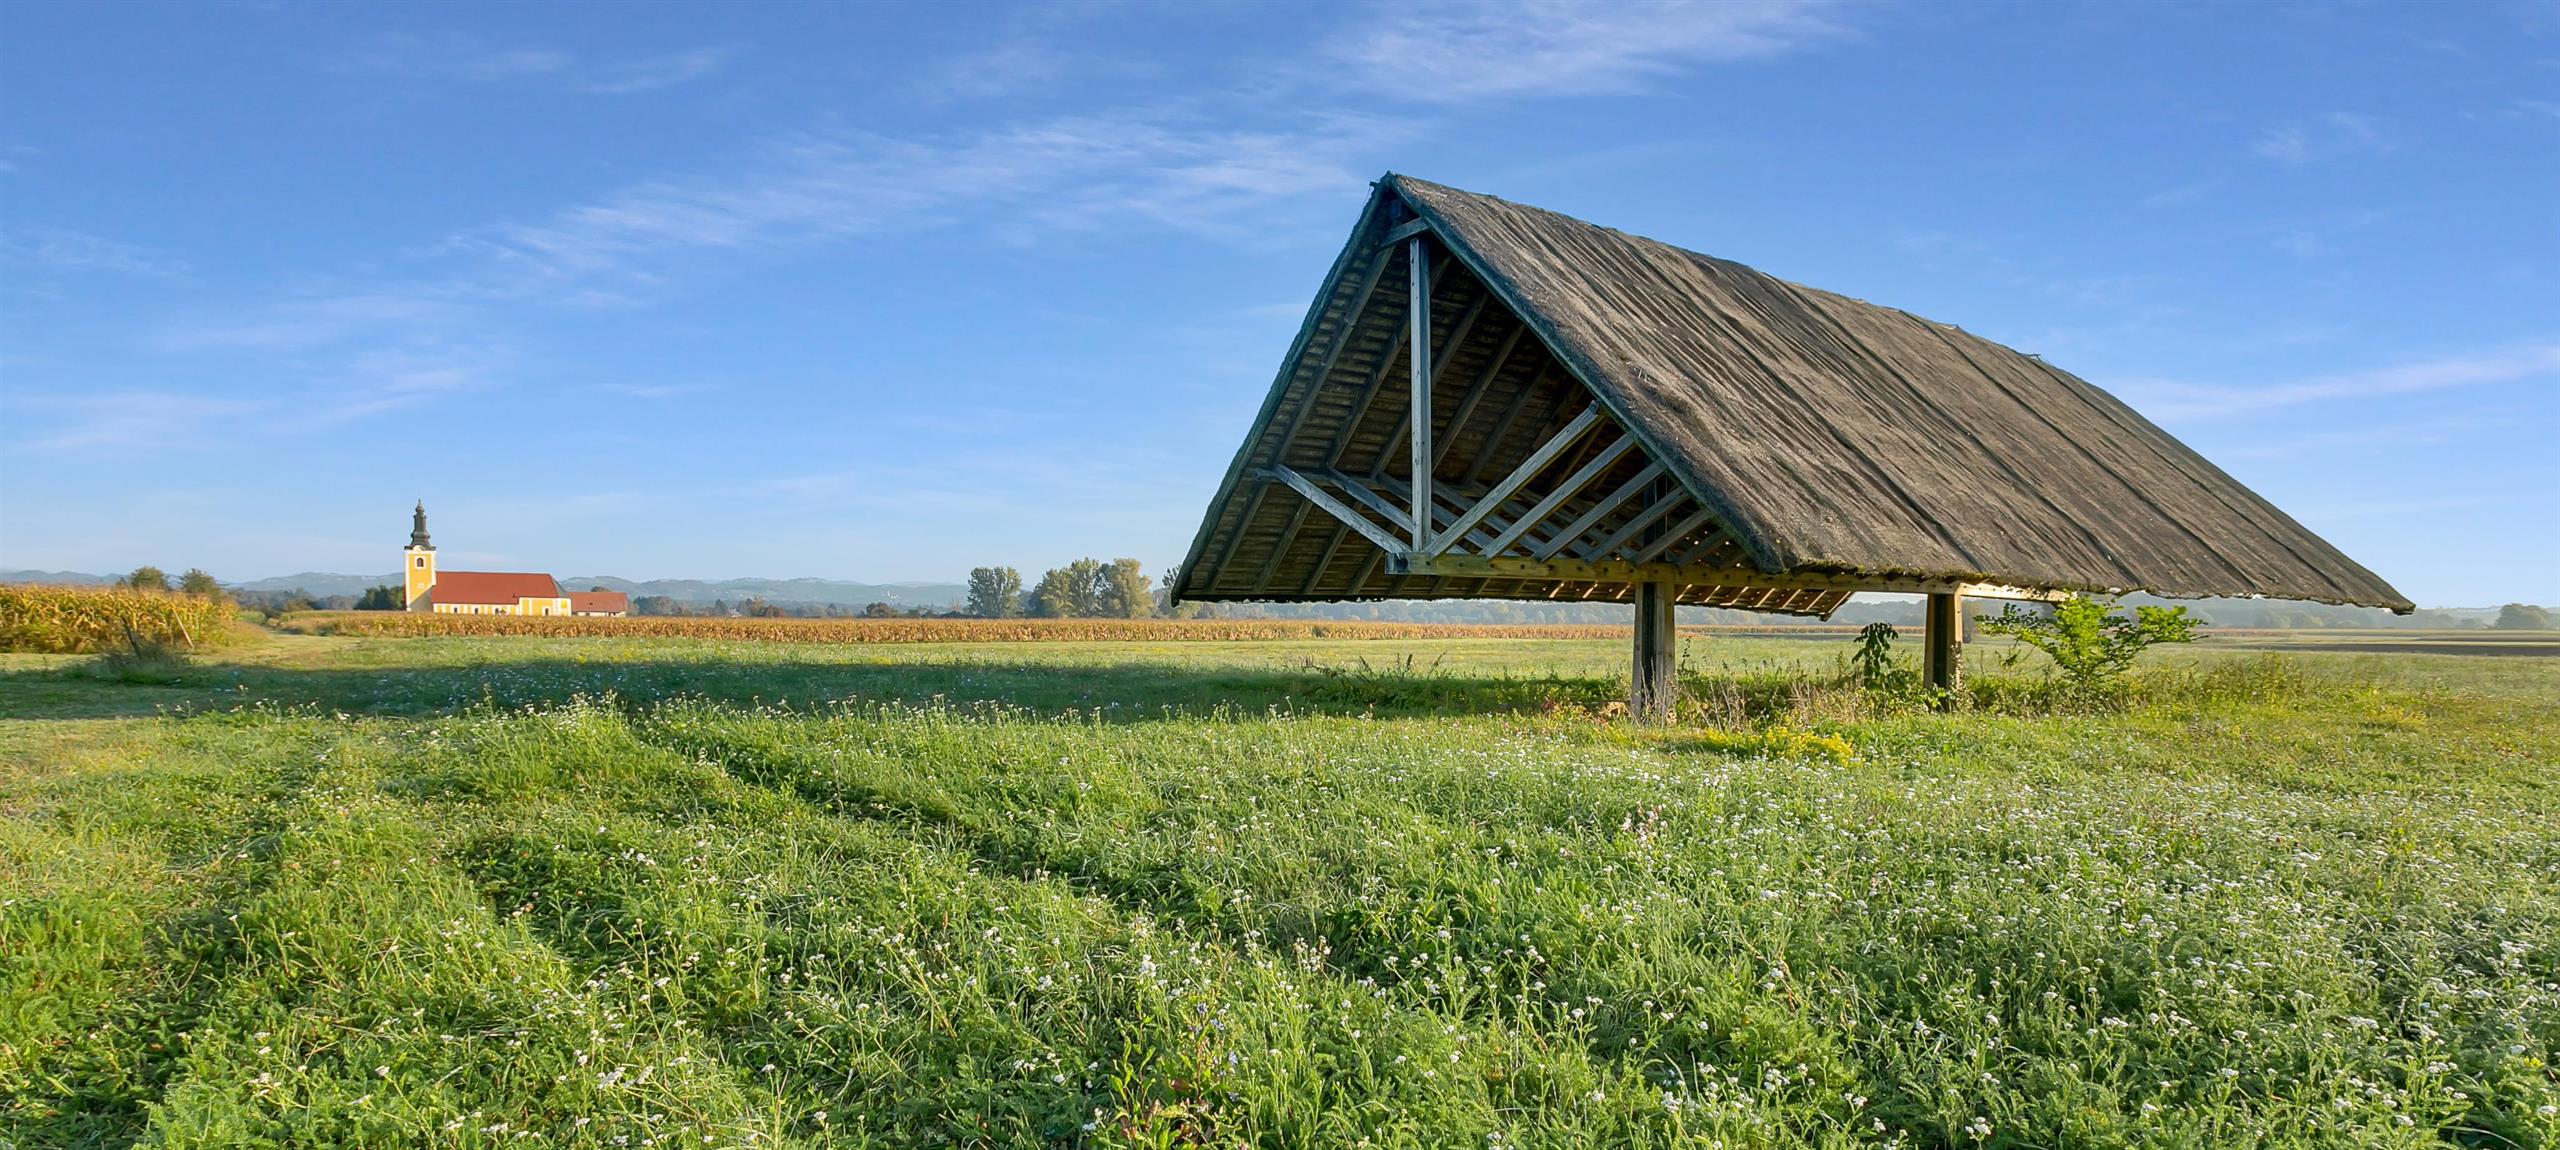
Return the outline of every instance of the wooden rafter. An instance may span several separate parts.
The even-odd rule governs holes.
[[[1448,530],[1449,537],[1462,535],[1495,511],[1601,421],[1601,411],[1596,406],[1588,408],[1536,449],[1508,475],[1475,500],[1473,504]],[[1491,552],[1496,553],[1522,528],[1516,519],[1510,529],[1503,531],[1491,546]],[[1416,549],[1426,555],[1435,555],[1446,549],[1449,538],[1436,536],[1436,546]],[[1524,518],[1535,518],[1541,509],[1550,508],[1555,499],[1552,495],[1549,500],[1535,505]],[[1570,491],[1559,493],[1569,498]],[[1632,442],[1622,437],[1620,443]]]
[[[1365,517],[1340,502],[1303,475],[1288,467],[1275,465],[1264,470],[1262,478],[1282,483],[1305,498],[1308,503],[1362,534],[1384,551],[1400,550],[1400,543]]]
[[[1690,500],[1683,498],[1665,498],[1643,508],[1604,539],[1582,551],[1581,557],[1586,560],[1596,561],[1605,559],[1647,526]]]
[[[1464,394],[1436,449],[1434,464],[1435,473],[1472,419],[1478,405],[1493,388],[1494,383],[1527,330],[1526,325],[1515,322],[1511,331],[1504,339],[1485,368]]]
[[[1649,462],[1635,476],[1607,495],[1581,516],[1560,530],[1546,542],[1531,549],[1532,556],[1542,560],[1552,558],[1640,493],[1645,487],[1664,473],[1664,469],[1659,463]]]
[[[1429,551],[1433,538],[1431,504],[1432,463],[1430,402],[1433,373],[1431,341],[1431,278],[1426,258],[1428,239],[1419,233],[1409,241],[1408,267],[1411,298],[1408,310],[1410,329],[1407,353],[1410,370],[1411,475],[1413,519],[1412,544],[1415,551]]]
[[[1579,493],[1637,445],[1632,435],[1622,435],[1597,452],[1589,461],[1569,476],[1527,512],[1523,513],[1486,551],[1487,556],[1498,555],[1520,539],[1534,525],[1544,519]]]
[[[1643,547],[1633,557],[1633,561],[1638,564],[1648,563],[1660,557],[1675,544],[1703,526],[1714,517],[1712,511],[1702,507],[1675,525],[1652,542]]]

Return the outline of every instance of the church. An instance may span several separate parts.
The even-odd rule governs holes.
[[[627,616],[629,602],[623,593],[598,589],[587,592],[564,592],[552,575],[542,573],[438,571],[422,500],[414,510],[411,539],[403,554],[406,611],[483,615],[554,616]]]

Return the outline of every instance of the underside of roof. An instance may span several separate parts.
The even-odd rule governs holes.
[[[1184,600],[1491,598],[1627,601],[1637,580],[1681,584],[1680,602],[1826,615],[1856,590],[1950,590],[1990,584],[2036,592],[2146,590],[2173,597],[2262,595],[2410,609],[2399,593],[2106,393],[2035,358],[1909,314],[1786,283],[1734,264],[1503,201],[1392,175],[1381,181],[1328,278],[1199,532],[1174,593]],[[1413,258],[1420,252],[1427,337],[1430,528],[1414,540]]]

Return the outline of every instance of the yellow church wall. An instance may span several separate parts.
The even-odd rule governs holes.
[[[569,600],[565,597],[552,598],[524,598],[513,604],[455,604],[437,603],[432,605],[432,610],[437,613],[488,615],[549,616],[568,616],[572,613]]]
[[[405,605],[413,604],[432,587],[435,581],[434,557],[432,551],[412,548],[404,551]]]

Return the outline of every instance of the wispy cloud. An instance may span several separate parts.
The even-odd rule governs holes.
[[[2400,144],[2381,121],[2368,115],[2339,111],[2308,120],[2277,126],[2261,135],[2251,149],[2258,155],[2292,167],[2357,154],[2382,154],[2394,151]]]
[[[1625,91],[1699,64],[1770,56],[1842,37],[1846,30],[1833,18],[1842,6],[1825,0],[1723,0],[1717,3],[1679,3],[1672,0],[1529,0],[1505,5],[1435,0],[1359,10],[1362,17],[1333,38],[1326,51],[1334,64],[1348,67],[1347,82],[1377,97],[1431,103],[1457,103],[1524,95],[1569,95]]]
[[[52,427],[18,443],[18,447],[35,452],[76,454],[115,449],[182,447],[211,441],[210,429],[217,423],[250,414],[263,406],[259,401],[214,397],[151,389],[133,389],[66,395],[16,395],[11,404],[25,409],[12,423],[50,420]]]
[[[534,81],[560,82],[573,90],[598,95],[628,95],[672,86],[716,73],[737,54],[732,47],[707,47],[661,55],[602,61],[585,61],[566,51],[533,46],[494,47],[469,38],[454,36],[430,38],[395,33],[362,50],[345,55],[338,63],[339,70],[419,79],[482,84]]]
[[[719,72],[737,55],[736,48],[712,47],[664,55],[605,64],[589,70],[589,77],[577,85],[580,91],[602,95],[623,95],[641,93],[681,84]]]
[[[69,229],[39,227],[13,229],[0,233],[0,264],[60,273],[101,273],[152,276],[176,276],[188,271],[186,263],[140,246]]]
[[[319,294],[255,304],[246,311],[184,319],[153,337],[153,344],[163,350],[185,352],[226,349],[302,351],[389,329],[412,330],[441,326],[460,317],[462,308],[451,290],[408,285],[378,285],[329,294]]]
[[[645,291],[657,282],[657,262],[691,252],[764,248],[966,222],[1015,240],[1133,220],[1240,240],[1254,240],[1262,210],[1282,200],[1358,187],[1377,157],[1409,130],[1397,121],[1357,116],[1316,116],[1292,127],[1265,130],[1199,126],[1177,119],[1131,114],[1056,119],[933,140],[803,135],[773,141],[734,173],[646,181],[532,222],[503,224],[454,235],[444,248],[480,260],[482,286],[498,295],[567,297],[567,293]]]
[[[2512,348],[2322,376],[2263,387],[2229,387],[2161,379],[2124,381],[2109,388],[2134,397],[2146,413],[2165,420],[2192,420],[2260,412],[2316,403],[2379,399],[2384,397],[2541,380],[2560,381],[2560,340]]]
[[[2202,201],[2222,183],[2217,179],[2209,179],[2189,183],[2161,190],[2146,196],[2138,203],[2141,208],[2155,210],[2190,205]]]

